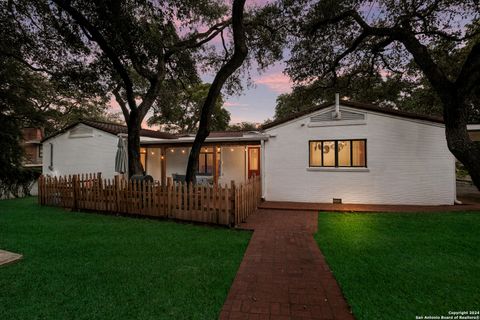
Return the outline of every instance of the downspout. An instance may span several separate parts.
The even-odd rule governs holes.
[[[261,142],[261,157],[260,161],[261,179],[261,185],[262,191],[261,189],[262,196],[261,196],[264,201],[265,199],[265,156],[265,140],[262,139]]]

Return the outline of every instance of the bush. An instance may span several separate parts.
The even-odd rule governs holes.
[[[32,187],[34,183],[38,179],[41,174],[41,170],[34,168],[12,167],[8,172],[4,172],[0,178],[0,198],[8,198],[12,196],[16,198],[24,196],[29,196]]]

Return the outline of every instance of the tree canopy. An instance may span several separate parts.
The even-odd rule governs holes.
[[[174,87],[169,91],[163,93],[169,97],[162,96],[160,99],[163,103],[154,105],[153,114],[148,120],[148,125],[160,125],[163,130],[176,133],[195,133],[198,128],[202,106],[210,87],[209,83],[200,83],[189,87],[180,89]],[[223,97],[221,94],[216,102],[212,112],[212,117],[210,129],[219,131],[227,129],[230,119],[230,112],[223,107]]]

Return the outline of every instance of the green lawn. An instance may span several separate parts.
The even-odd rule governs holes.
[[[448,311],[467,311],[480,309],[480,213],[416,214],[393,214],[389,213],[371,214],[350,214],[320,213],[318,231],[315,237],[346,297],[353,310],[355,317],[360,320],[365,319],[415,319],[415,315],[446,315]]]
[[[38,206],[34,198],[0,201],[0,248],[23,254],[25,258],[17,263],[0,267],[0,319],[213,319],[217,318],[239,265],[251,235],[250,233],[218,228],[177,223],[72,212],[67,212],[62,209]]]

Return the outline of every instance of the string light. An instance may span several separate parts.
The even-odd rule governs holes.
[[[230,148],[230,151],[233,152],[235,150],[232,148]]]
[[[171,150],[170,148],[171,153],[175,152],[174,151],[173,147]]]
[[[217,151],[217,152],[221,152],[219,151],[221,150],[218,146]]]
[[[164,160],[164,156],[162,154],[161,159],[162,160]]]
[[[181,152],[184,153],[185,153],[185,150],[183,148]]]

